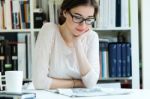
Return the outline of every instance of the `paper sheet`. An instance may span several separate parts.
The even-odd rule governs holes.
[[[88,88],[90,89],[86,88],[69,88],[63,89],[49,90],[48,91],[56,93],[63,95],[69,96],[72,97],[86,97],[95,96],[99,96],[114,95],[125,95],[131,93],[131,91],[123,89],[108,88],[105,88],[96,87],[92,88]]]

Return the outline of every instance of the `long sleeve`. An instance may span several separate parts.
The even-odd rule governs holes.
[[[50,83],[51,85],[52,80],[49,76],[48,78],[49,61],[50,51],[51,53],[52,39],[53,39],[52,36],[54,34],[51,29],[53,29],[49,27],[52,27],[51,24],[46,23],[42,28],[39,33],[38,38],[37,38],[35,47],[34,52],[34,56],[32,72],[33,73],[32,76],[34,87],[37,89],[49,89],[50,87]]]
[[[91,35],[94,37],[90,37],[90,39],[88,45],[87,57],[89,62],[91,65],[92,66],[90,70],[86,75],[82,77],[82,80],[86,87],[89,87],[87,88],[95,86],[97,82],[98,81],[100,68],[99,67],[99,39],[97,34],[95,32],[95,35]]]

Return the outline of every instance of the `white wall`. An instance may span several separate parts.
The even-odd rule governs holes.
[[[149,12],[150,8],[150,0],[141,0],[141,24],[142,22],[141,26],[142,32],[141,30],[142,36],[142,59],[143,63],[142,61],[143,76],[143,88],[146,89],[150,89],[150,10]]]

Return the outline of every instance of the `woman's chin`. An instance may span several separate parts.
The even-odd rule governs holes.
[[[81,35],[77,34],[72,35],[75,37],[79,37]]]
[[[83,34],[85,33],[80,33],[82,32],[73,34],[74,37],[78,37],[82,35]]]

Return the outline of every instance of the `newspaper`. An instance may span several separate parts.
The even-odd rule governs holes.
[[[48,91],[56,93],[63,95],[65,95],[71,97],[89,97],[92,96],[90,97],[95,96],[99,96],[114,95],[125,95],[131,93],[131,91],[123,89],[108,88],[103,88],[95,87],[93,88],[69,88],[63,89],[49,90]]]

